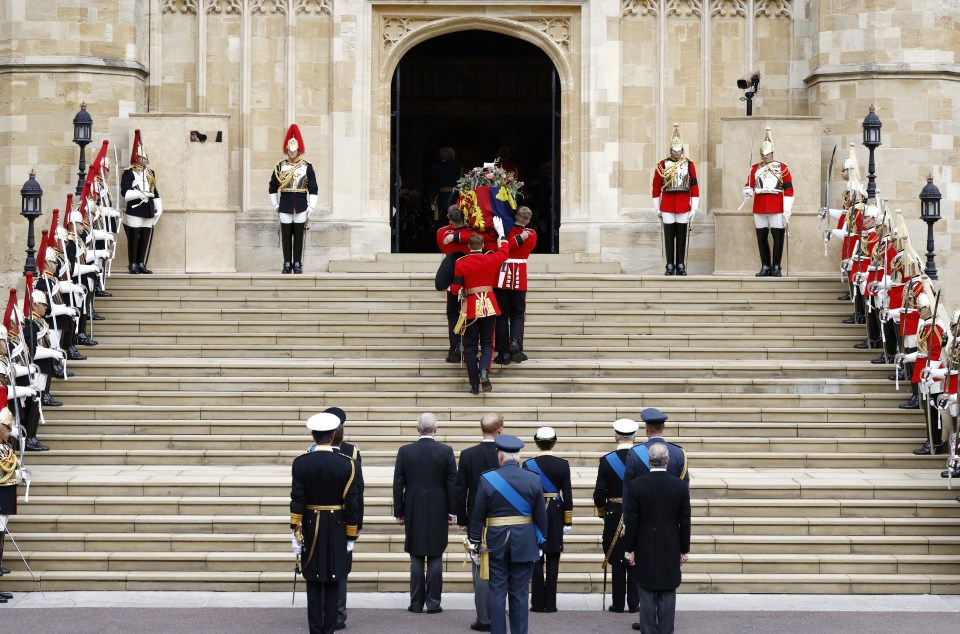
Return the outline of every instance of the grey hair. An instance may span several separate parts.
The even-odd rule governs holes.
[[[657,442],[655,443],[651,443],[648,452],[649,461],[651,468],[665,468],[669,462],[669,452],[665,443]]]
[[[417,426],[418,433],[422,435],[426,435],[435,434],[437,427],[437,419],[435,415],[429,412],[424,412],[418,417]]]
[[[511,453],[503,452],[498,450],[498,455],[501,456],[504,463],[509,462],[514,462],[518,464],[520,463],[520,452]]]
[[[619,442],[634,442],[636,434],[623,434],[615,433],[616,439]]]

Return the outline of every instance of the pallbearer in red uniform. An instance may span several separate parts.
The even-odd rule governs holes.
[[[300,156],[306,151],[299,127],[293,123],[289,128],[284,140],[284,148],[285,158],[277,163],[272,174],[268,190],[271,201],[279,216],[281,243],[284,262],[281,274],[301,274],[305,231],[309,218],[316,206],[318,197],[318,186],[313,166]]]
[[[665,275],[687,275],[685,261],[688,226],[693,220],[699,205],[699,191],[694,163],[683,155],[683,144],[678,123],[674,123],[674,127],[669,157],[659,162],[654,173],[652,189],[652,197],[654,206],[662,223],[667,263],[666,261]]]
[[[775,149],[769,127],[760,148],[761,162],[753,165],[743,191],[745,198],[753,198],[753,211],[761,263],[761,268],[756,277],[774,276],[781,277],[781,261],[785,243],[785,238],[794,200],[794,190],[791,175],[787,164],[774,160]],[[772,235],[773,239],[772,255],[767,235]]]
[[[502,225],[497,217],[494,221],[499,236],[499,250],[483,254],[483,237],[478,234],[472,235],[468,241],[472,252],[456,261],[454,281],[450,288],[451,292],[456,292],[461,299],[461,311],[455,332],[463,334],[464,355],[472,394],[479,394],[481,385],[485,392],[493,390],[488,376],[493,354],[493,340],[496,318],[500,313],[493,290],[499,269],[509,256],[509,244],[503,236]]]
[[[515,225],[507,237],[511,255],[501,267],[496,282],[495,293],[501,314],[496,323],[496,349],[498,354],[495,362],[506,365],[511,362],[520,363],[528,359],[523,350],[527,283],[527,261],[537,242],[537,233],[527,226],[532,218],[532,212],[527,206],[522,206],[518,209],[515,219]]]
[[[463,213],[456,205],[450,205],[447,211],[448,225],[438,229],[436,239],[438,247],[445,256],[445,260],[441,267],[446,269],[452,277],[453,264],[459,256],[469,253],[470,249],[468,243],[469,238],[474,232],[466,226]],[[459,317],[460,307],[460,301],[456,293],[447,286],[446,293],[446,313],[448,325],[449,348],[446,361],[450,363],[460,363],[462,356],[462,347],[461,338],[454,330]]]

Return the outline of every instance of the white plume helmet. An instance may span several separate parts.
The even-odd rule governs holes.
[[[0,412],[0,424],[13,428],[14,424],[14,418],[10,410],[5,405]]]
[[[843,161],[843,169],[847,170],[847,181],[846,190],[859,193],[862,196],[866,197],[866,191],[863,185],[859,169],[859,166],[856,154],[855,143],[851,142],[849,145],[849,157]]]
[[[879,207],[874,204],[870,204],[865,207],[864,214],[864,219],[871,219],[876,220],[879,216]]]
[[[680,123],[674,123],[670,149],[674,151],[682,153],[683,149],[683,143],[682,138],[680,132]]]
[[[31,297],[34,304],[41,304],[47,305],[48,303],[46,295],[42,290],[36,289],[32,292]]]
[[[69,222],[74,223],[80,224],[83,222],[83,218],[79,211],[71,211],[69,217]]]
[[[774,153],[775,149],[774,143],[772,137],[771,130],[768,126],[765,129],[765,135],[760,147],[760,151],[761,155],[768,155]]]
[[[917,308],[930,308],[930,301],[929,296],[925,293],[921,293],[917,298]]]

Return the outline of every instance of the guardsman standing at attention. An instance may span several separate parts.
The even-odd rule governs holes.
[[[547,518],[547,538],[541,546],[542,555],[537,561],[534,567],[531,596],[531,611],[552,613],[557,611],[556,600],[560,557],[563,549],[563,538],[572,529],[573,503],[569,461],[551,454],[558,438],[553,427],[540,427],[533,438],[540,452],[538,456],[525,461],[522,467],[537,474],[541,479]]]
[[[446,312],[448,328],[449,348],[446,359],[447,363],[460,363],[462,358],[462,345],[460,335],[454,332],[459,317],[460,307],[460,301],[456,292],[450,290],[448,280],[452,280],[455,263],[458,259],[470,252],[469,238],[474,232],[465,225],[464,214],[456,205],[450,205],[447,211],[448,225],[438,229],[436,239],[438,247],[445,257],[437,276],[437,285],[445,291],[446,301]],[[443,282],[439,281],[442,276]]]
[[[148,274],[153,273],[145,266],[152,233],[163,212],[162,204],[155,173],[149,166],[149,159],[142,143],[140,129],[135,132],[129,167],[124,170],[121,180],[121,196],[127,204],[124,225],[128,246],[129,273],[134,274]]]
[[[669,157],[659,162],[654,173],[652,191],[654,206],[662,223],[667,263],[664,275],[687,275],[685,264],[686,246],[689,225],[693,220],[699,207],[699,190],[694,162],[683,156],[683,144],[678,123],[673,123],[674,127]]]
[[[753,165],[743,191],[745,199],[753,198],[753,213],[761,262],[761,268],[756,277],[782,277],[781,263],[785,242],[785,238],[794,201],[794,189],[788,165],[773,159],[775,149],[769,127],[766,133],[760,149],[761,162]],[[773,250],[771,255],[768,233],[773,235]]]
[[[593,496],[598,516],[603,518],[604,524],[602,539],[604,565],[612,567],[612,591],[609,611],[620,613],[624,612],[625,604],[630,613],[636,613],[639,608],[638,589],[634,581],[634,568],[628,565],[624,558],[622,503],[623,485],[627,455],[634,444],[635,436],[639,426],[636,421],[629,419],[618,419],[613,423],[614,437],[617,444],[616,449],[600,459],[597,478]]]
[[[285,158],[277,163],[271,177],[269,188],[270,199],[279,216],[281,244],[284,261],[282,274],[302,274],[302,259],[306,224],[316,205],[318,197],[318,186],[313,166],[300,156],[306,151],[299,127],[293,123],[289,128],[284,141]]]
[[[493,340],[497,317],[500,313],[493,290],[499,268],[509,256],[509,244],[503,236],[502,225],[496,217],[494,221],[499,237],[499,251],[483,254],[483,237],[477,233],[469,238],[470,253],[457,261],[454,268],[454,280],[449,291],[457,293],[461,300],[460,316],[454,332],[463,334],[464,355],[471,392],[478,395],[482,386],[484,393],[492,390],[489,374],[493,353]]]
[[[500,468],[485,472],[481,478],[472,515],[469,536],[474,552],[479,553],[481,577],[489,578],[490,594],[489,602],[491,631],[495,634],[505,634],[507,601],[509,596],[510,634],[528,634],[528,598],[534,563],[540,556],[540,547],[547,535],[547,522],[540,477],[520,467],[520,451],[525,443],[515,436],[503,434],[495,439]]]
[[[335,432],[340,423],[336,415],[324,412],[313,416],[307,421],[307,428],[311,430],[315,443],[308,452],[297,457],[293,462],[290,512],[290,526],[293,533],[292,543],[294,552],[300,559],[300,569],[307,585],[309,631],[313,634],[331,634],[336,628],[339,587],[347,575],[348,557],[358,533],[358,493],[355,462],[344,455],[336,452],[332,448]]]

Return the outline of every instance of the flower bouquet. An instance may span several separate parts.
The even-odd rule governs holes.
[[[517,204],[516,200],[523,183],[517,179],[515,174],[504,169],[498,161],[473,168],[464,174],[457,183],[457,188],[460,192],[458,207],[463,211],[467,226],[481,233],[493,232],[493,217],[502,218],[505,234],[513,228]]]

